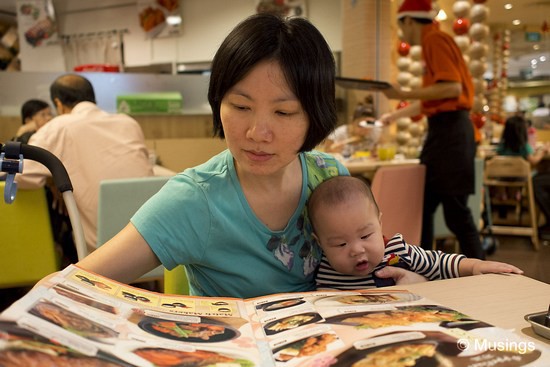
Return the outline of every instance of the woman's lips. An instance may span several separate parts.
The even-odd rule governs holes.
[[[274,155],[267,153],[263,152],[249,151],[245,151],[246,154],[249,159],[253,161],[259,162],[263,162],[269,160]]]

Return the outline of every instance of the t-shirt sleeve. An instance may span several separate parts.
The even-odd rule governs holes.
[[[444,81],[457,82],[461,82],[461,73],[457,66],[456,53],[454,47],[449,43],[454,41],[439,34],[434,34],[430,36],[430,42],[426,42],[426,45],[423,46],[424,50],[423,51],[426,58],[430,60],[429,65],[435,81],[438,82]]]
[[[205,251],[204,245],[208,236],[211,223],[211,218],[207,200],[201,187],[189,177],[182,173],[168,181],[160,191],[149,199],[135,214],[131,219],[131,222],[149,245],[161,262],[167,269],[171,269],[180,264],[199,263]]]

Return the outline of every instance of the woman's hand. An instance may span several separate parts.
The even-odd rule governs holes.
[[[396,285],[402,285],[418,283],[422,282],[426,282],[429,280],[423,276],[408,270],[402,268],[390,266],[387,266],[382,269],[377,271],[375,275],[380,278],[391,278],[395,281]]]

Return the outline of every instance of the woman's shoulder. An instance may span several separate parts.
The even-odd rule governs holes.
[[[185,169],[181,174],[195,179],[201,181],[210,177],[219,175],[227,173],[232,166],[232,157],[228,149],[221,152],[213,156],[208,160],[196,166]]]
[[[314,150],[307,152],[303,153],[304,160],[308,170],[308,172],[313,172],[314,174],[318,174],[322,172],[327,172],[330,176],[341,175],[348,175],[349,173],[342,163],[338,160],[332,155],[324,152]]]

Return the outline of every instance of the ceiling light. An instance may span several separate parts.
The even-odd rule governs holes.
[[[504,8],[507,10],[509,10],[513,8],[513,5],[510,3],[508,3],[504,5]]]
[[[442,9],[440,9],[435,19],[438,21],[443,21],[447,19],[447,15],[445,11]]]
[[[181,24],[182,20],[181,16],[177,15],[171,15],[166,18],[166,23],[173,26]]]
[[[540,56],[539,59],[539,61],[544,62],[547,60],[546,56]]]
[[[535,59],[532,59],[531,62],[532,65],[535,65],[539,62]]]
[[[539,50],[540,48],[541,47],[537,44],[533,45],[533,47],[534,50]]]
[[[518,19],[516,19],[512,21],[512,24],[517,26],[518,25],[522,24],[520,23],[522,22]]]

